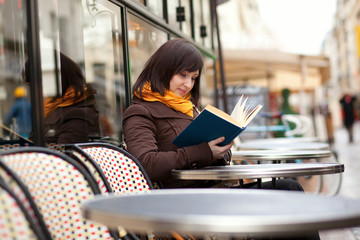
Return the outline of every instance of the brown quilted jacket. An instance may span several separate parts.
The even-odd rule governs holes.
[[[172,140],[194,119],[185,114],[176,111],[159,102],[147,102],[134,97],[132,105],[127,108],[123,120],[123,127],[125,139],[129,152],[137,158],[144,167],[147,173],[152,181],[161,181],[165,188],[198,187],[210,187],[215,182],[189,181],[174,180],[170,174],[172,169],[181,169],[200,168],[206,166],[213,165],[212,158],[212,153],[207,142],[198,145],[180,148],[172,144]],[[231,153],[229,152],[224,159],[218,160],[217,165],[224,165],[230,158]],[[198,115],[195,110],[194,116]]]

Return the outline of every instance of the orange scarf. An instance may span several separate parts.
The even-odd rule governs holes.
[[[151,86],[150,82],[146,82],[142,90],[142,98],[140,96],[137,92],[134,92],[134,95],[137,97],[150,102],[161,102],[163,103],[170,108],[183,113],[191,117],[193,117],[193,105],[191,101],[190,102],[191,95],[189,92],[185,97],[181,97],[177,95],[171,91],[167,89],[165,90],[165,94],[164,96],[157,92],[152,92],[151,90]]]
[[[64,96],[60,98],[58,98],[54,101],[53,102],[53,98],[49,98],[45,99],[44,104],[44,118],[46,118],[56,109],[60,107],[64,107],[72,105],[82,101],[89,97],[90,94],[86,92],[86,86],[85,89],[85,94],[79,98],[80,99],[75,100],[75,91],[73,87],[69,87]]]

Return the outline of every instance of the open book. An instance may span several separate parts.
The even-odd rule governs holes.
[[[250,111],[250,106],[246,106],[247,99],[243,100],[242,96],[234,108],[231,116],[224,112],[210,105],[207,105],[194,121],[193,121],[175,138],[172,143],[179,147],[183,147],[200,144],[201,143],[210,141],[223,136],[225,137],[225,141],[218,145],[225,145],[229,143],[243,131],[250,122],[257,114],[261,109],[263,105],[258,105]]]

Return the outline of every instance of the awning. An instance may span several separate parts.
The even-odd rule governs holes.
[[[230,86],[235,85],[247,84],[269,87],[270,91],[277,92],[284,88],[288,88],[292,91],[312,91],[316,88],[325,84],[330,79],[330,62],[328,57],[322,56],[317,56],[301,55],[274,51],[256,50],[227,50],[223,50],[226,79],[226,85]]]

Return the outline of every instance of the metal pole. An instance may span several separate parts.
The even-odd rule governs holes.
[[[220,70],[220,74],[221,82],[222,86],[223,98],[224,111],[228,113],[228,104],[226,90],[226,82],[224,70],[223,60],[221,42],[220,33],[218,21],[218,16],[216,8],[216,0],[212,0],[212,10],[215,23],[217,37],[218,47],[218,58]]]
[[[304,115],[306,114],[305,97],[305,89],[307,78],[307,64],[305,56],[301,55],[300,56],[300,61],[302,78],[301,81],[300,98],[300,112],[299,110],[300,115]]]
[[[43,96],[41,64],[40,49],[39,29],[38,8],[38,0],[26,0],[27,10],[26,16],[27,20],[27,48],[29,65],[30,81],[31,102],[32,106],[32,132],[34,143],[34,145],[41,146],[45,146],[44,123],[43,112]]]

